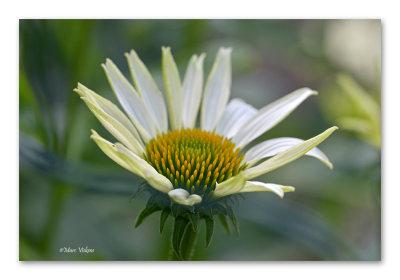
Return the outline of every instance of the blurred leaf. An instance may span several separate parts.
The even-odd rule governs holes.
[[[21,133],[19,149],[20,153],[20,165],[33,169],[50,179],[55,179],[61,182],[72,185],[86,191],[111,193],[121,195],[130,196],[138,185],[141,179],[133,174],[123,170],[120,172],[111,172],[108,170],[102,170],[102,168],[96,167],[91,164],[87,165],[81,162],[76,162],[68,161],[54,154],[45,150],[43,146],[30,137]]]
[[[36,247],[35,244],[31,244],[24,236],[20,235],[19,242],[19,259],[20,261],[39,260],[43,260],[43,257]]]
[[[354,133],[359,138],[379,149],[381,145],[381,116],[380,101],[373,98],[380,98],[380,91],[376,91],[369,92],[365,89],[352,77],[348,74],[344,73],[338,73],[334,81],[326,82],[322,91],[326,93],[320,97],[323,113],[333,122],[337,124],[341,128]]]
[[[380,105],[350,76],[342,73],[337,76],[338,83],[341,88],[353,105],[354,110],[351,115],[345,117],[341,116],[338,120],[339,124],[343,125],[345,129],[353,130],[363,139],[376,147],[380,148],[381,142],[381,114]],[[357,117],[351,117],[354,113]]]
[[[253,201],[244,208],[240,213],[241,218],[253,223],[267,231],[272,231],[284,236],[302,245],[321,259],[326,260],[337,260],[352,259],[356,258],[354,252],[350,249],[346,243],[337,233],[335,229],[330,226],[319,216],[315,212],[295,204],[289,202],[283,203],[281,200],[277,201],[270,199],[268,203],[264,203],[260,200]],[[261,212],[263,215],[256,215]]]
[[[20,61],[21,69],[25,72],[38,102],[43,122],[47,132],[47,141],[49,148],[59,152],[63,150],[66,124],[66,112],[67,96],[70,92],[69,83],[69,71],[68,64],[63,57],[50,25],[44,20],[20,20]]]

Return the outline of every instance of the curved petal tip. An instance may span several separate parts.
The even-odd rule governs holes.
[[[192,195],[184,189],[176,189],[169,191],[168,194],[173,201],[180,204],[188,206],[192,206],[201,202],[203,200],[202,199],[199,195],[193,194]]]

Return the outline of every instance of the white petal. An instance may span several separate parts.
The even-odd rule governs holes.
[[[182,128],[182,94],[181,83],[179,73],[176,64],[172,55],[169,47],[162,47],[162,66],[164,82],[165,86],[166,96],[171,127],[173,130]]]
[[[243,171],[242,172],[246,179],[250,179],[261,175],[271,171],[295,160],[305,154],[313,148],[323,141],[332,133],[338,128],[336,126],[328,129],[322,133],[312,138],[294,146],[280,153],[258,165],[250,168]]]
[[[280,138],[276,138],[264,141],[256,145],[246,152],[244,160],[249,167],[252,166],[260,160],[260,159],[273,156],[277,154],[286,150],[291,147],[303,142],[305,141],[297,138],[285,137]],[[322,151],[317,148],[314,148],[305,154],[306,155],[312,156],[320,160],[325,164],[332,170],[332,165],[328,158]]]
[[[202,95],[203,79],[203,63],[205,55],[203,54],[198,57],[196,55],[192,56],[186,71],[182,86],[183,100],[182,116],[183,120],[183,126],[186,128],[194,128],[196,123],[196,119],[199,109]]]
[[[217,134],[225,136],[229,139],[233,137],[238,131],[245,122],[246,122],[257,113],[257,109],[240,99],[232,99],[228,104],[224,111],[223,115],[217,125],[216,132]]]
[[[175,189],[168,192],[168,194],[172,200],[178,203],[183,205],[192,206],[201,202],[202,200],[202,198],[198,195],[194,194],[190,195],[185,189]]]
[[[231,53],[231,48],[220,48],[217,55],[213,66],[206,83],[201,112],[201,127],[203,130],[212,131],[221,118],[229,98],[231,86],[231,61],[230,57]]]
[[[131,50],[130,54],[125,54],[127,58],[132,77],[135,84],[136,88],[141,95],[147,106],[157,121],[160,128],[162,132],[168,132],[168,121],[166,107],[163,96],[156,84],[150,73],[143,62],[139,58],[134,50]]]
[[[111,60],[107,59],[106,64],[102,64],[106,74],[111,86],[123,108],[128,114],[144,140],[146,142],[155,137],[160,131],[157,123],[148,108],[144,101],[129,82],[114,64]]]
[[[123,143],[139,156],[142,156],[144,152],[144,146],[136,130],[129,120],[113,103],[98,95],[94,92],[80,84],[78,84],[78,88],[75,90],[85,102],[89,108],[109,132],[117,139]]]
[[[149,164],[144,160],[133,153],[121,144],[119,143],[113,144],[103,138],[92,129],[92,133],[91,137],[96,143],[104,153],[117,163],[128,170],[137,175],[143,178],[155,189],[159,191],[164,193],[168,193],[173,187],[171,182],[167,178],[160,174]]]
[[[312,95],[316,95],[318,93],[308,88],[303,88],[297,90],[270,104],[258,111],[258,113],[256,114],[245,123],[242,126],[232,140],[235,143],[240,147],[243,147],[250,142],[277,124],[295,109],[299,105],[307,98]]]
[[[295,188],[290,186],[284,186],[276,184],[259,182],[253,181],[247,181],[244,187],[240,190],[241,193],[246,192],[271,191],[270,192],[276,193],[279,197],[283,198],[285,192],[291,192],[295,191]]]
[[[212,194],[215,198],[221,197],[240,192],[240,190],[244,187],[246,180],[242,173],[240,173],[224,181],[220,184],[216,183],[216,187]]]

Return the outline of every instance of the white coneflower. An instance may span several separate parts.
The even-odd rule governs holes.
[[[126,114],[122,112],[111,102],[92,91],[81,84],[75,90],[107,130],[119,141],[115,144],[108,141],[92,130],[92,138],[104,153],[120,165],[144,179],[152,188],[149,203],[138,223],[147,215],[157,210],[162,210],[162,225],[170,213],[176,218],[184,218],[183,229],[175,227],[174,232],[182,238],[183,233],[190,222],[193,226],[193,231],[197,231],[197,219],[204,218],[209,222],[215,214],[228,215],[232,218],[230,206],[223,201],[235,194],[248,192],[271,191],[283,198],[284,192],[294,191],[294,187],[262,182],[253,181],[254,178],[280,167],[304,155],[313,156],[332,168],[328,159],[316,146],[328,137],[338,127],[333,127],[306,141],[289,137],[270,139],[256,145],[243,154],[242,150],[251,142],[281,121],[308,97],[318,93],[308,88],[299,89],[272,103],[258,110],[240,99],[229,100],[231,84],[231,48],[220,48],[203,90],[203,62],[205,55],[193,55],[190,60],[182,83],[170,49],[162,47],[162,66],[166,101],[147,68],[133,50],[126,55],[133,80],[134,87],[109,59],[103,66],[111,86]],[[200,110],[200,126],[196,128],[196,121]]]

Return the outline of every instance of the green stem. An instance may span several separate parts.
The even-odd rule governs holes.
[[[64,203],[66,190],[64,184],[60,182],[52,181],[53,186],[52,186],[50,194],[50,208],[48,212],[49,213],[43,231],[40,249],[45,256],[46,259],[50,257],[54,252],[50,251],[54,248],[51,247],[60,221],[60,216],[62,212],[62,207]]]
[[[188,224],[181,245],[181,254],[183,258],[183,260],[191,260],[194,252],[194,246],[196,242],[197,233],[198,232],[193,230],[192,224]]]
[[[180,245],[180,253],[178,256],[176,252],[173,248],[171,248],[169,260],[174,261],[190,261],[192,258],[197,236],[197,231],[194,231],[192,226],[189,221],[186,226],[185,231],[182,237]]]
[[[174,249],[172,248],[171,248],[169,253],[169,257],[168,260],[173,261],[182,261],[182,259],[178,256],[177,255]]]

